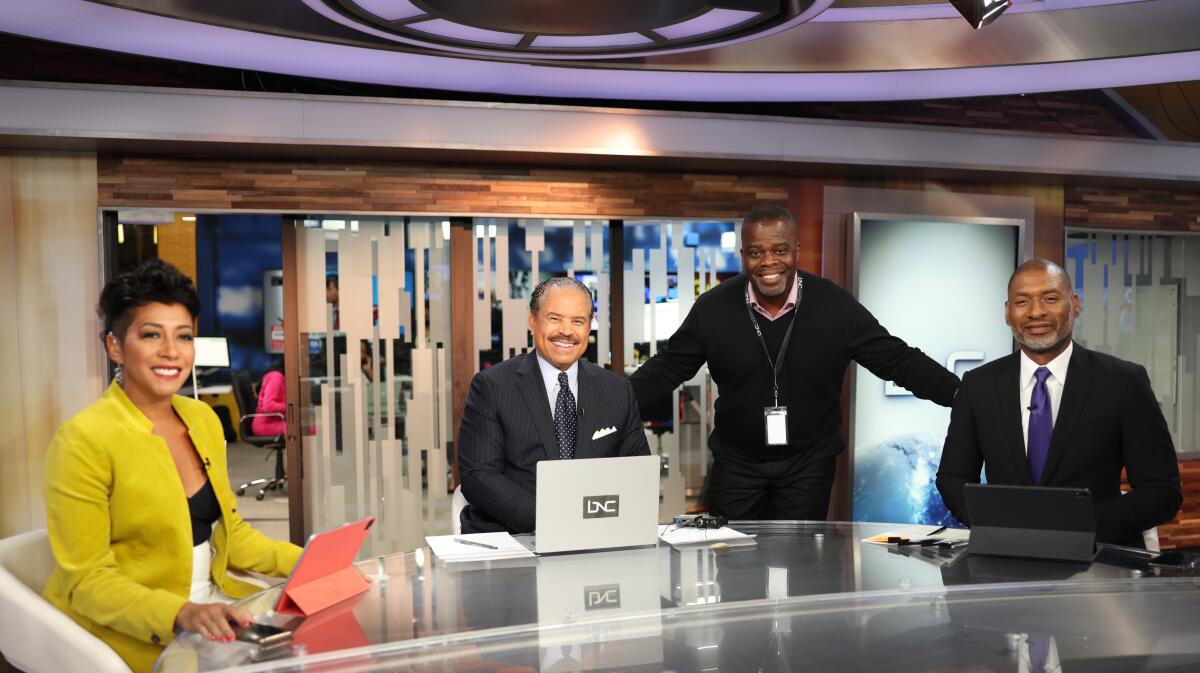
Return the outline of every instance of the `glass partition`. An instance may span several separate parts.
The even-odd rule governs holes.
[[[1197,419],[1200,403],[1197,375],[1197,360],[1200,343],[1200,238],[1189,234],[1158,235],[1093,231],[1068,231],[1066,243],[1066,267],[1081,301],[1082,311],[1075,328],[1075,339],[1089,348],[1144,365],[1178,451],[1182,453],[1198,452]]]
[[[740,224],[729,221],[627,220],[625,226],[623,307],[625,361],[630,372],[658,352],[682,322],[698,296],[720,282],[740,272],[739,242]],[[642,406],[642,417],[653,433],[651,449],[663,457],[667,474],[663,481],[662,514],[668,516],[685,511],[687,499],[700,497],[710,461],[707,439],[710,433],[717,390],[705,366],[662,403]]]
[[[311,531],[324,530],[372,514],[379,520],[363,551],[364,556],[416,548],[426,535],[449,532],[451,409],[451,367],[448,356],[450,327],[448,222],[440,218],[319,218],[304,220],[297,234],[300,333],[308,352],[301,378],[300,432],[303,452],[305,519]]]

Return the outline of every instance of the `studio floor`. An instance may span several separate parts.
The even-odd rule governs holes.
[[[257,489],[248,489],[244,495],[238,497],[238,510],[242,517],[259,531],[272,538],[286,540],[289,535],[287,490],[268,491],[262,502],[255,499]],[[272,476],[274,469],[274,457],[272,452],[239,442],[230,442],[227,449],[227,456],[230,483],[235,490],[241,484],[252,480]]]

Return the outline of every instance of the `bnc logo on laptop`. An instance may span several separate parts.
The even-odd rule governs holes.
[[[620,607],[620,584],[610,584],[608,585],[600,585],[585,587],[585,610],[616,608]]]
[[[583,499],[583,518],[588,519],[617,517],[619,513],[619,495],[601,495],[597,496],[585,496]]]

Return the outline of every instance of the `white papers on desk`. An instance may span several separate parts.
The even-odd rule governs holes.
[[[756,544],[753,536],[742,533],[727,526],[716,529],[706,529],[690,527],[683,527],[672,524],[659,525],[658,535],[661,540],[673,546],[723,543],[729,546],[749,545]]]
[[[933,544],[942,543],[948,543],[956,546],[968,542],[970,534],[970,529],[951,528],[926,525],[917,525],[898,528],[864,539],[863,542],[886,545],[891,544],[901,544],[905,545],[925,543]],[[898,542],[888,542],[895,538]]]
[[[519,543],[507,532],[494,533],[466,534],[455,535],[428,536],[424,539],[434,554],[445,563],[451,563],[520,558],[533,558],[535,554]]]

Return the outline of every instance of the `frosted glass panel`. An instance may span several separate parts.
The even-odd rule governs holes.
[[[491,218],[476,218],[473,223],[475,257],[474,338],[477,357],[473,365],[475,371],[528,351],[531,347],[528,329],[528,303],[533,287],[543,280],[557,276],[571,275],[589,287],[597,307],[585,359],[605,367],[611,362],[608,245],[608,222],[603,220],[558,220]]]
[[[737,242],[741,225],[726,221],[692,221],[638,220],[625,223],[624,286],[623,290],[625,359],[630,373],[657,352],[683,320],[700,294],[741,270]],[[667,517],[686,510],[686,499],[699,496],[710,460],[707,439],[712,427],[713,406],[718,393],[705,366],[695,376],[674,392],[668,405],[651,405],[641,409],[643,419],[652,430],[651,449],[666,458],[668,474],[663,483],[662,514]]]
[[[1200,344],[1200,238],[1190,235],[1168,236],[1096,232],[1072,232],[1067,236],[1066,262],[1082,304],[1082,313],[1076,324],[1075,338],[1086,347],[1144,365],[1179,452],[1199,451],[1196,419],[1198,407],[1196,361]]]
[[[371,514],[379,518],[363,552],[363,557],[417,548],[426,535],[448,533],[450,524],[448,442],[450,438],[451,380],[447,353],[450,330],[449,297],[449,250],[439,219],[398,217],[353,220],[309,219],[298,232],[299,258],[305,267],[300,275],[301,328],[308,348],[307,369],[301,372],[301,420],[306,492],[303,497],[310,531],[324,530]]]

